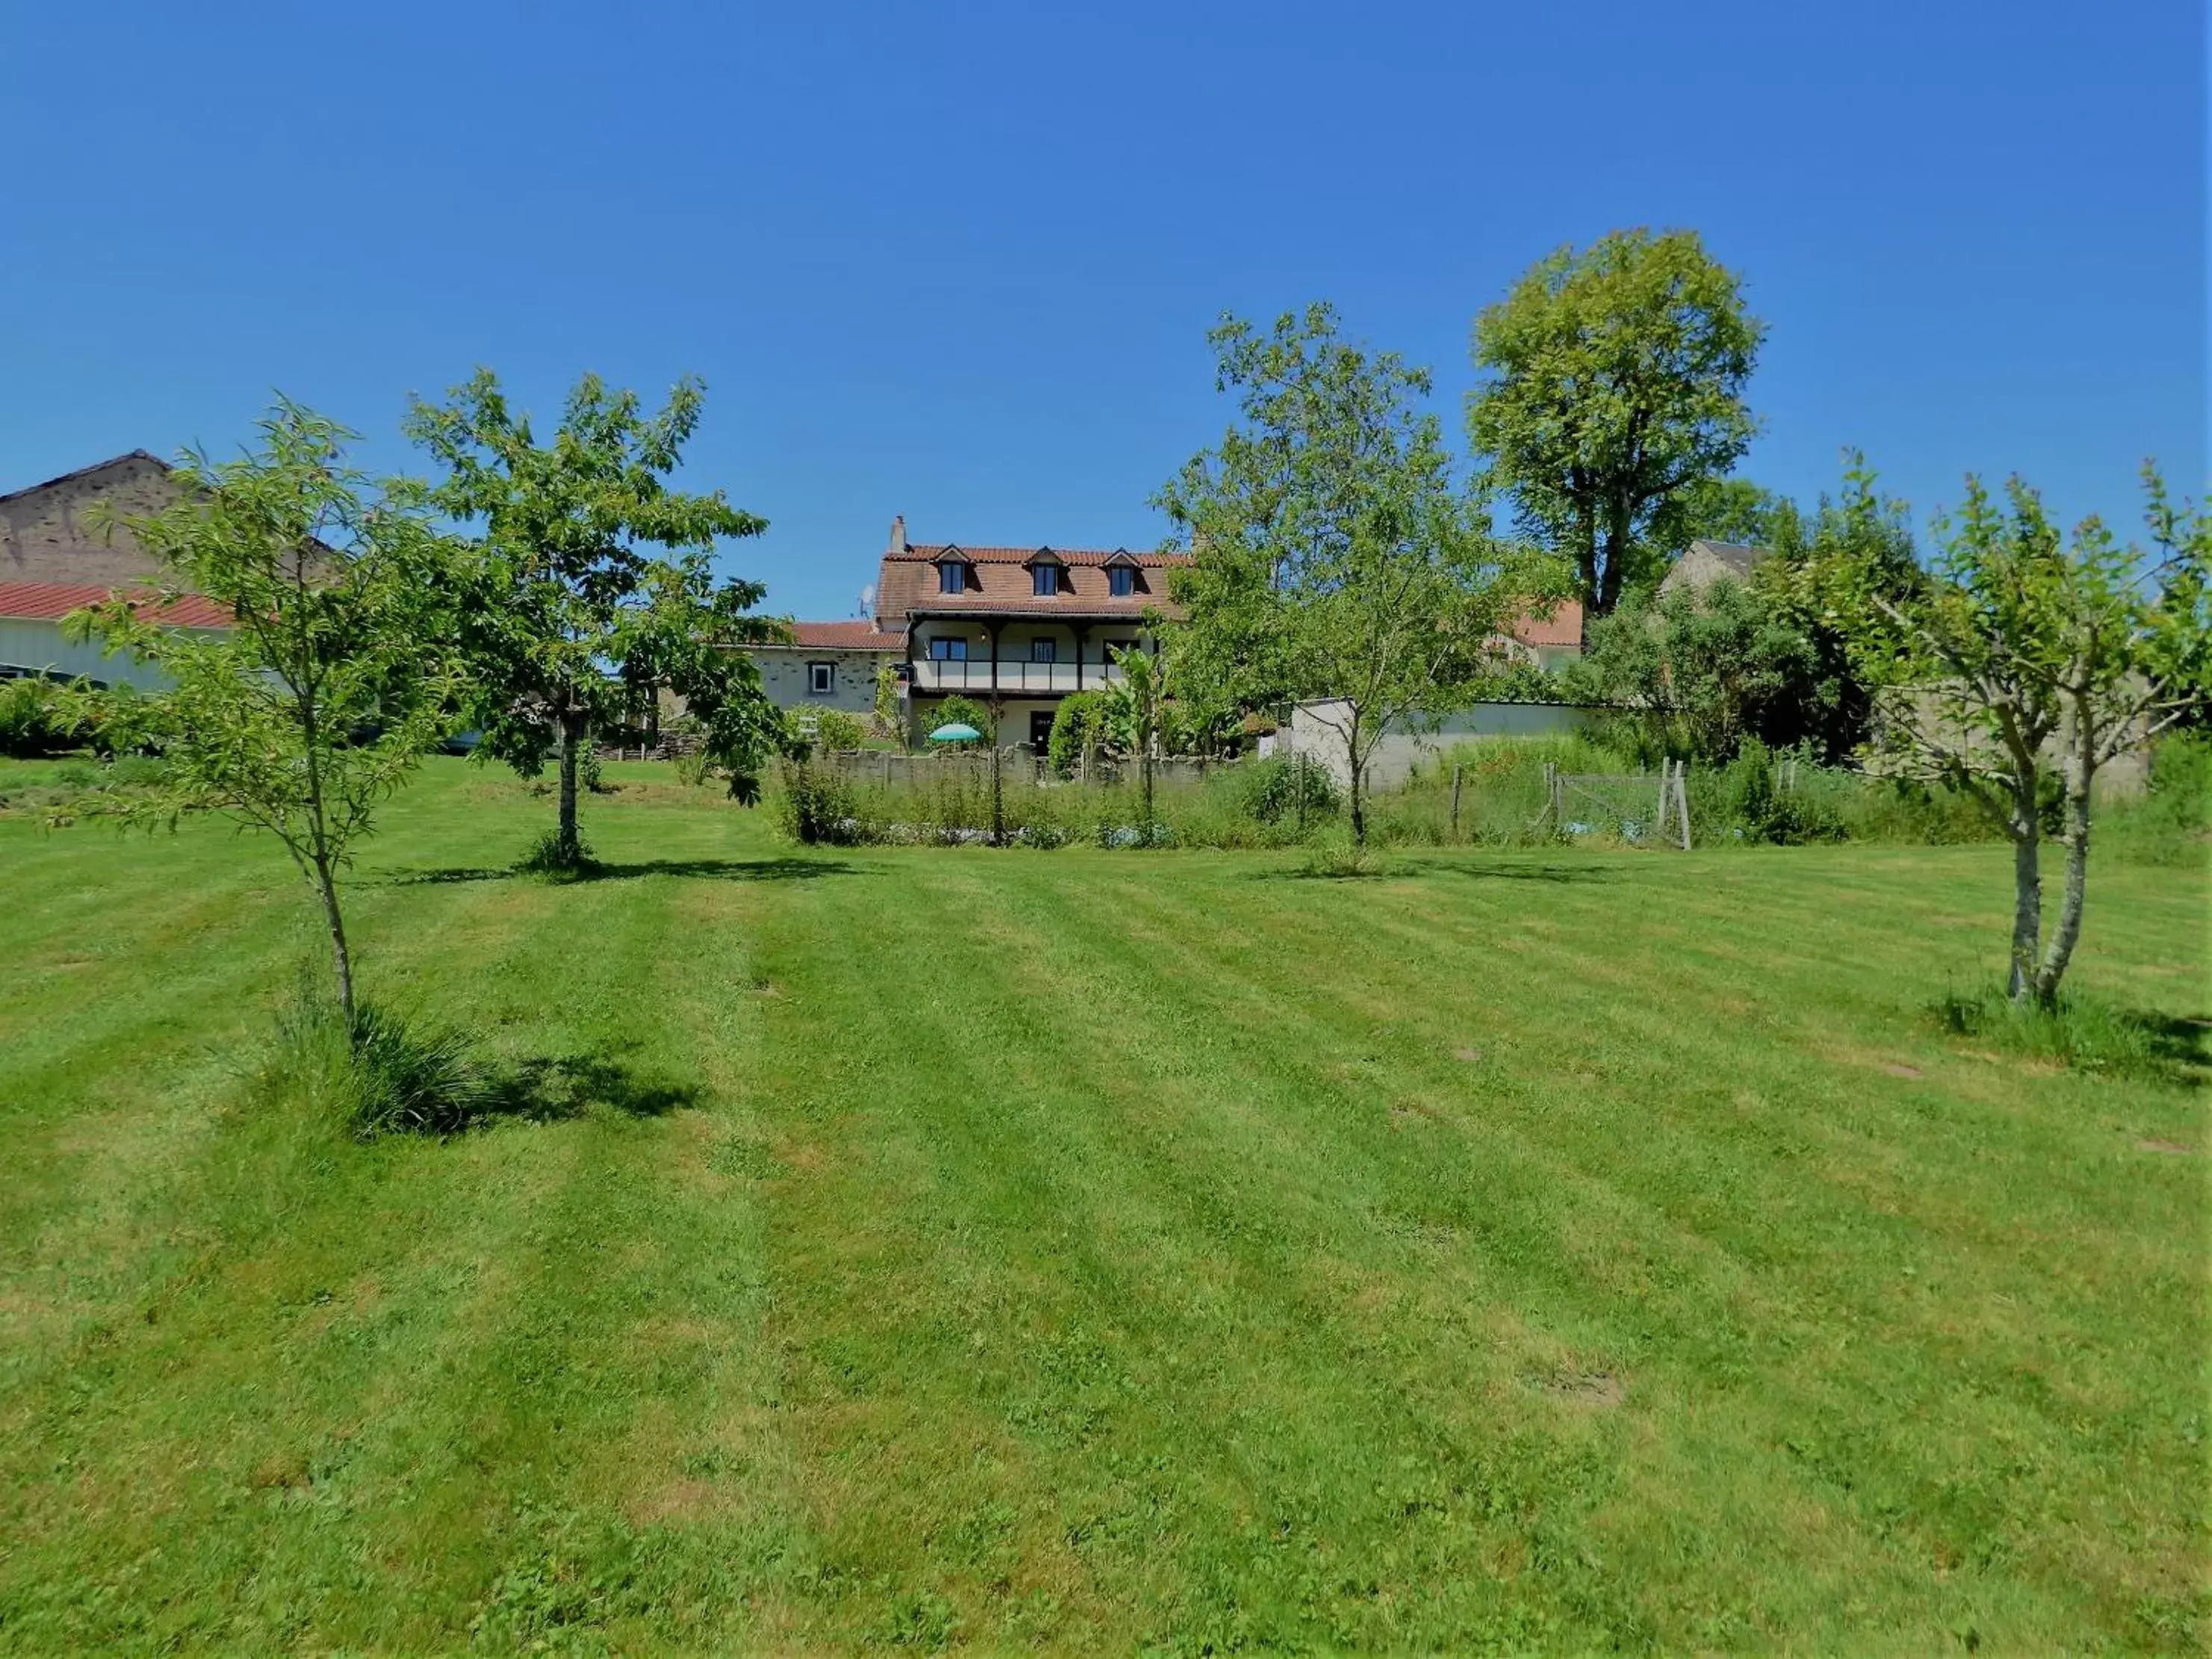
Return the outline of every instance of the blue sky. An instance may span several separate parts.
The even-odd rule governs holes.
[[[1736,270],[1771,331],[1751,393],[1766,426],[1744,473],[1801,496],[1833,483],[1839,446],[1856,443],[1923,516],[1972,470],[2025,472],[2069,518],[2093,508],[2134,524],[2134,468],[2152,453],[2194,494],[2205,480],[2205,27],[2196,3],[2102,3],[1401,5],[430,5],[18,7],[0,33],[13,73],[0,119],[0,489],[127,449],[236,445],[276,387],[361,428],[369,465],[409,465],[396,428],[409,391],[436,392],[488,363],[543,417],[580,369],[654,392],[690,371],[710,388],[687,479],[721,486],[773,526],[724,562],[770,583],[770,609],[816,617],[851,615],[896,512],[917,541],[1142,546],[1161,531],[1146,496],[1226,421],[1203,337],[1213,318],[1334,300],[1354,332],[1431,366],[1456,440],[1473,315],[1542,252],[1624,225],[1692,226]]]

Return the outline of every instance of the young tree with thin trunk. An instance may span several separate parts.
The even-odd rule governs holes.
[[[454,549],[418,516],[385,500],[343,462],[344,428],[286,401],[260,424],[258,447],[239,460],[216,464],[202,453],[185,455],[173,477],[184,493],[165,513],[125,521],[140,544],[163,563],[167,599],[193,592],[217,601],[235,620],[224,629],[184,629],[164,622],[162,603],[122,597],[76,615],[71,631],[144,659],[171,681],[171,689],[134,704],[133,732],[161,750],[161,783],[130,811],[173,823],[185,811],[212,811],[275,834],[319,896],[329,939],[338,996],[349,1031],[356,1028],[354,970],[337,880],[357,840],[373,829],[374,811],[448,727],[458,681],[441,651],[450,623],[439,596]]]
[[[593,731],[665,691],[681,696],[703,728],[705,753],[743,781],[775,750],[781,728],[751,660],[734,646],[781,637],[775,621],[747,614],[766,592],[758,582],[715,580],[711,560],[717,538],[757,536],[767,521],[729,504],[720,491],[687,495],[666,483],[700,418],[703,389],[693,380],[680,381],[659,414],[646,416],[634,392],[609,392],[594,374],[578,382],[550,443],[538,445],[528,415],[512,411],[495,375],[483,369],[440,406],[416,398],[406,420],[408,434],[447,470],[441,482],[416,485],[413,497],[483,532],[460,584],[460,645],[471,685],[470,715],[483,734],[483,752],[534,777],[551,757],[559,764],[559,817],[546,863],[574,870],[586,859],[577,823],[577,783]]]
[[[2001,503],[1972,477],[1962,511],[1940,526],[1931,579],[1918,594],[1899,595],[1859,561],[1838,560],[1817,571],[1830,615],[1843,628],[1877,694],[1881,723],[1876,750],[1894,770],[1959,787],[1978,803],[2013,843],[2015,893],[2008,988],[2014,1000],[2054,1003],[2083,924],[2095,780],[2100,769],[2205,705],[2212,682],[2212,520],[2171,501],[2155,471],[2146,469],[2154,556],[2121,544],[2094,517],[2063,539],[2035,492],[2015,477]],[[2057,920],[2045,932],[2040,865],[2048,783],[2056,785],[2066,877]]]
[[[1102,695],[1105,718],[1116,739],[1139,763],[1141,823],[1148,837],[1155,819],[1155,750],[1158,744],[1164,681],[1159,659],[1135,647],[1110,650],[1111,661],[1121,670],[1120,678],[1109,683]]]
[[[1185,617],[1165,629],[1170,659],[1223,704],[1255,710],[1303,701],[1343,740],[1354,839],[1364,844],[1365,776],[1378,744],[1394,726],[1464,705],[1498,664],[1492,643],[1522,605],[1562,590],[1551,565],[1493,542],[1480,509],[1455,485],[1436,418],[1419,407],[1432,389],[1428,372],[1342,340],[1333,308],[1316,304],[1301,315],[1284,314],[1267,333],[1231,317],[1212,331],[1221,390],[1237,389],[1243,416],[1215,448],[1196,455],[1155,499],[1193,547],[1192,562],[1172,572],[1170,587]]]
[[[1586,619],[1610,613],[1632,583],[1655,574],[1667,549],[1682,544],[1685,515],[1711,507],[1712,487],[1746,451],[1757,425],[1742,397],[1765,329],[1745,308],[1739,278],[1707,254],[1695,232],[1612,232],[1583,252],[1564,247],[1530,269],[1504,300],[1483,310],[1474,325],[1473,356],[1487,380],[1468,399],[1468,432],[1489,489],[1510,492],[1522,530],[1576,564]]]

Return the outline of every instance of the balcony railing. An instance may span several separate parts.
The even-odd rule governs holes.
[[[1109,664],[1084,663],[1079,670],[1077,664],[1002,660],[996,665],[995,687],[993,665],[988,659],[922,659],[912,664],[911,688],[921,692],[999,692],[1001,696],[1030,693],[1058,694],[1097,688],[1121,678],[1122,670]]]

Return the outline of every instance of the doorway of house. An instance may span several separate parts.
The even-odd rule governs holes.
[[[1048,755],[1050,733],[1054,720],[1054,710],[1033,710],[1030,717],[1030,741],[1034,755],[1041,760]]]

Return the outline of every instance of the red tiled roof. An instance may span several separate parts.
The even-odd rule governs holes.
[[[0,619],[58,621],[74,611],[107,601],[118,590],[95,585],[0,582]],[[163,608],[141,604],[141,614],[151,609],[156,620],[175,626],[191,628],[222,628],[233,625],[233,615],[217,602],[197,594],[185,594]],[[156,596],[143,594],[149,601]]]
[[[1079,623],[1096,620],[1139,622],[1151,610],[1171,618],[1181,616],[1178,609],[1157,594],[1139,594],[1120,599],[1065,593],[1047,598],[1025,592],[1017,594],[976,593],[952,595],[931,592],[913,605],[908,614],[916,617],[988,616],[1010,615],[1059,616]]]
[[[872,622],[865,620],[843,620],[829,622],[795,622],[790,624],[797,647],[886,650],[902,650],[905,645],[902,634],[878,631]]]
[[[1038,548],[978,547],[945,544],[895,546],[883,556],[875,603],[878,623],[896,629],[919,615],[1059,616],[1073,621],[1110,620],[1139,621],[1151,610],[1173,615],[1164,571],[1188,562],[1188,555],[1121,550],[1050,549],[1061,566],[1059,592],[1049,596],[1036,595],[1027,566],[1042,550]],[[968,586],[960,593],[943,593],[935,564],[949,554],[968,563]],[[1134,566],[1134,588],[1127,595],[1114,596],[1105,565]]]
[[[910,546],[902,552],[887,553],[886,559],[906,562],[933,562],[947,552],[954,552],[969,562],[981,563],[1027,563],[1042,548],[981,547],[950,544]],[[1051,546],[1049,551],[1066,564],[1101,565],[1120,555],[1149,568],[1188,563],[1189,555],[1126,550],[1080,550]]]
[[[1582,639],[1583,608],[1577,600],[1559,600],[1548,618],[1530,615],[1522,616],[1512,625],[1512,637],[1530,647],[1580,646]]]

